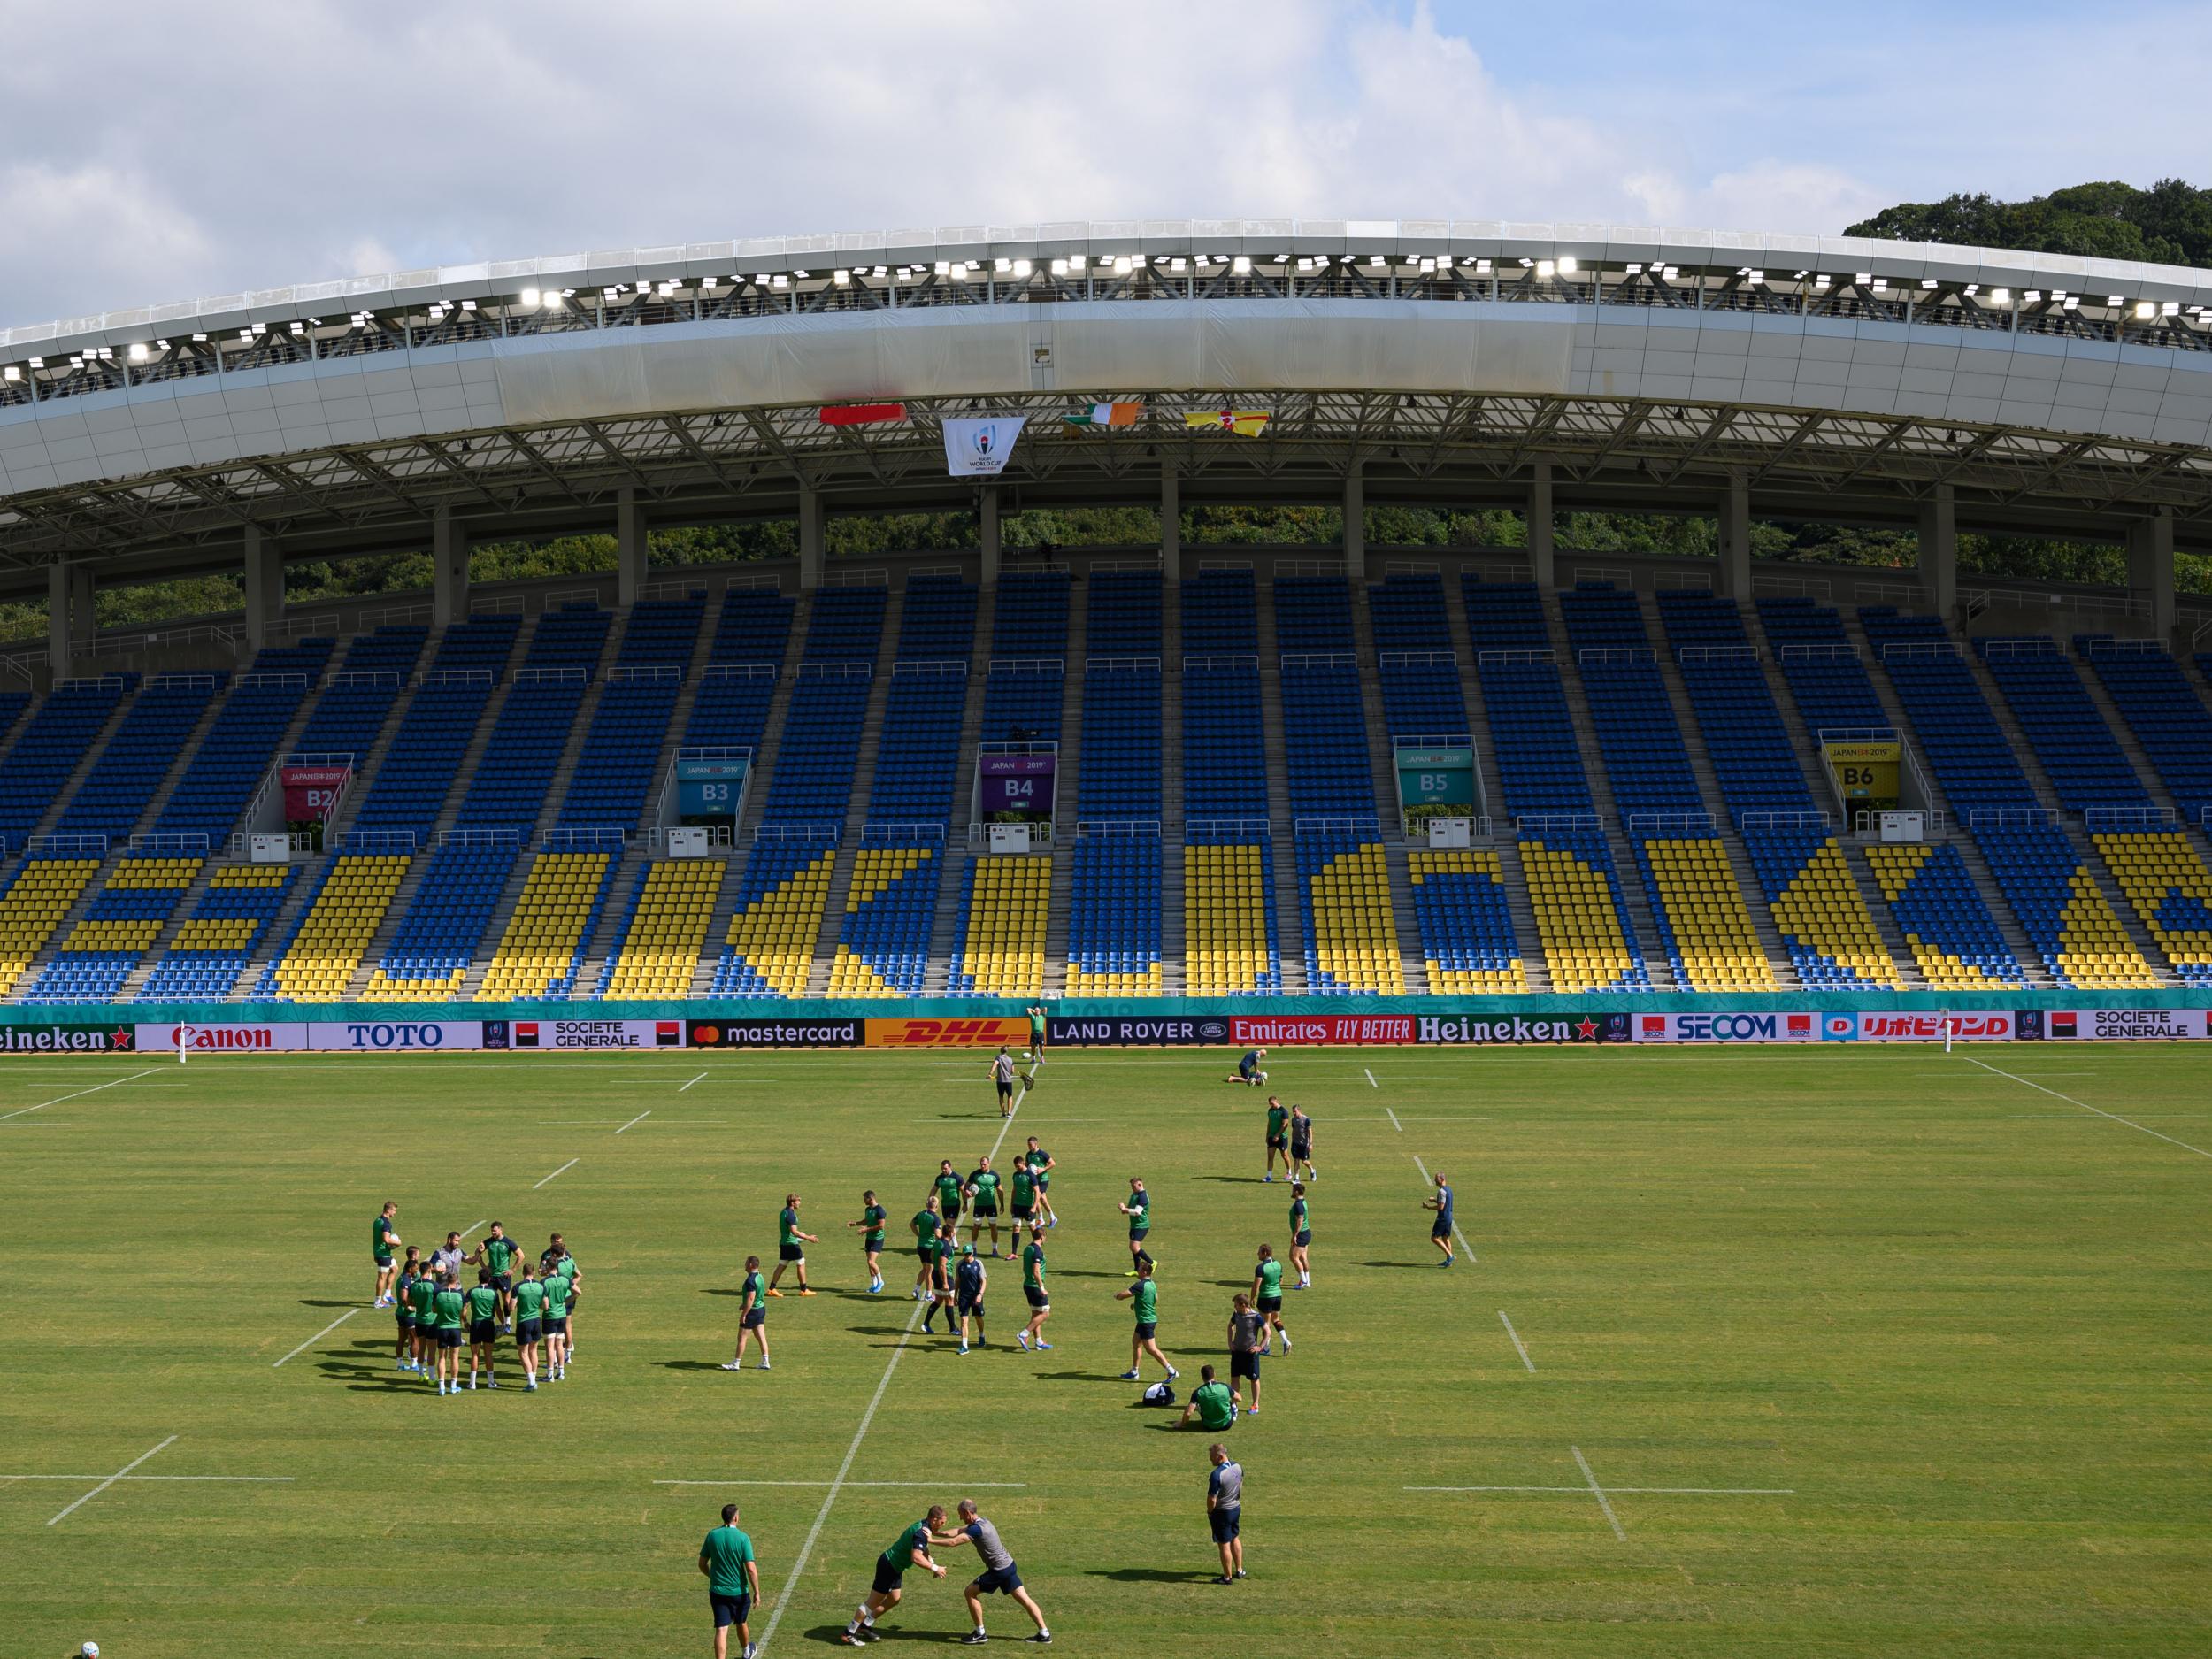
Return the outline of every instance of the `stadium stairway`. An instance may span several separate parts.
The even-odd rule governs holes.
[[[2175,810],[2180,821],[2186,823],[2186,815],[2161,772],[2139,741],[2130,722],[2117,707],[2092,661],[2078,656],[2074,665],[2089,700],[2107,726],[2124,756],[2149,794],[2153,805]]]
[[[1160,969],[1162,995],[1183,995],[1187,984],[1187,928],[1184,901],[1185,864],[1185,755],[1181,734],[1183,730],[1181,605],[1171,590],[1164,596],[1163,613],[1161,908]]]
[[[51,833],[61,816],[93,770],[132,707],[136,693],[135,687],[118,699],[105,723],[87,744],[81,757],[62,781],[33,830],[32,835]]]
[[[954,787],[953,806],[931,921],[928,963],[924,987],[926,995],[947,995],[951,963],[962,918],[960,874],[973,849],[968,835],[974,790],[975,754],[983,734],[983,716],[997,614],[998,589],[994,586],[979,591],[972,650],[969,660],[970,695],[964,709]]]
[[[1388,721],[1377,674],[1379,659],[1368,583],[1352,584],[1351,606],[1356,651],[1362,667],[1360,679],[1394,924],[1397,937],[1402,981],[1409,995],[1430,991],[1426,963],[1414,905],[1409,861],[1399,815],[1399,788]]]
[[[1289,801],[1287,747],[1282,716],[1281,654],[1271,582],[1256,583],[1256,615],[1260,649],[1261,703],[1271,843],[1274,860],[1273,880],[1281,989],[1285,995],[1306,992],[1309,987],[1305,969],[1305,931],[1300,899],[1302,883],[1297,864],[1294,818]]]
[[[904,589],[894,587],[887,596],[882,624],[881,641],[861,727],[861,736],[838,854],[833,871],[804,995],[818,997],[827,995],[843,917],[849,900],[884,729],[904,608]],[[972,682],[967,689],[972,699],[979,688]]]
[[[1070,600],[1063,724],[1056,779],[1056,823],[1052,875],[1048,893],[1044,961],[1044,994],[1048,996],[1064,995],[1073,896],[1073,845],[1082,755],[1081,736],[1088,641],[1088,589],[1078,582]]]

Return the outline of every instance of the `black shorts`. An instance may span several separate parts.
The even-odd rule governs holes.
[[[1033,1310],[1044,1310],[1048,1309],[1048,1302],[1047,1294],[1043,1289],[1034,1286],[1025,1286],[1025,1296],[1028,1306]]]
[[[1217,1509],[1208,1512],[1213,1541],[1219,1545],[1238,1540],[1240,1520],[1240,1505],[1225,1509]]]
[[[750,1606],[750,1595],[726,1596],[710,1591],[710,1599],[715,1627],[720,1629],[747,1622]]]
[[[1009,1081],[1001,1080],[996,1082],[995,1086],[998,1095],[1002,1098],[1010,1098],[1013,1093],[1013,1085]]]
[[[879,1556],[876,1563],[872,1590],[876,1594],[889,1594],[902,1589],[903,1569],[895,1567]]]
[[[1288,1141],[1286,1137],[1271,1135],[1266,1137],[1266,1145],[1269,1149],[1279,1150],[1286,1148]]]
[[[981,1320],[986,1316],[982,1300],[962,1298],[958,1303],[958,1312],[964,1316],[971,1316]]]
[[[884,1247],[884,1235],[879,1233],[864,1236],[863,1246],[864,1253],[871,1255],[879,1253]]]
[[[1312,1236],[1310,1229],[1305,1229],[1296,1233],[1294,1242],[1296,1247],[1302,1248],[1310,1247]]]
[[[1010,1563],[1006,1567],[987,1570],[972,1582],[971,1588],[979,1594],[1012,1593],[1023,1586],[1015,1564]]]
[[[1294,1139],[1291,1144],[1290,1150],[1293,1158],[1299,1162],[1310,1163],[1310,1142],[1301,1142]]]
[[[559,1336],[566,1337],[569,1322],[565,1317],[549,1317],[543,1320],[543,1334],[547,1337]]]
[[[926,1268],[933,1264],[933,1252],[918,1247],[916,1253],[918,1262]]]
[[[1143,1244],[1148,1233],[1148,1227],[1144,1229],[1131,1228],[1128,1235],[1130,1241],[1140,1246]]]
[[[933,1265],[930,1271],[930,1283],[933,1289],[939,1292],[949,1294],[950,1287],[946,1270],[941,1265]]]
[[[494,1276],[489,1282],[491,1286],[503,1295],[511,1294],[512,1287],[512,1279],[511,1274],[503,1273]]]
[[[1156,1331],[1156,1322],[1140,1321],[1134,1325],[1134,1335],[1140,1340],[1148,1340],[1155,1338]]]
[[[515,1340],[518,1346],[535,1343],[542,1340],[542,1325],[540,1320],[525,1319],[518,1322],[515,1333]]]
[[[795,1243],[780,1243],[779,1247],[779,1261],[787,1263],[801,1262],[804,1261],[804,1250],[802,1245]]]
[[[1281,1296],[1261,1296],[1256,1302],[1257,1310],[1263,1315],[1279,1312],[1282,1305]]]
[[[972,1205],[972,1217],[977,1219],[990,1218],[995,1219],[999,1212],[995,1202],[979,1200]]]
[[[1232,1379],[1249,1379],[1257,1382],[1260,1374],[1259,1364],[1260,1356],[1256,1353],[1240,1353],[1230,1355],[1230,1370]]]
[[[1035,1176],[1035,1186],[1041,1194],[1049,1187],[1049,1175],[1041,1171]]]
[[[473,1320],[469,1328],[469,1340],[472,1345],[490,1345],[494,1342],[495,1334],[495,1323],[492,1319]]]
[[[415,1319],[411,1313],[403,1311],[396,1314],[396,1325],[401,1333],[411,1333],[415,1327]]]
[[[463,1333],[458,1326],[441,1326],[436,1328],[436,1340],[439,1347],[458,1348],[462,1344]]]
[[[740,1326],[743,1329],[760,1329],[764,1326],[765,1310],[761,1308],[756,1308],[742,1315]]]
[[[1452,1233],[1452,1225],[1447,1222],[1440,1221],[1432,1227],[1432,1240],[1443,1240],[1450,1239]]]
[[[1025,1226],[1033,1219],[1033,1207],[1017,1205],[1010,1211],[1013,1221],[1017,1226]]]

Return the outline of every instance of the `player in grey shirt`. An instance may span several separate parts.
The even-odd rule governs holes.
[[[1025,1640],[1034,1644],[1048,1644],[1052,1638],[1042,1612],[1024,1586],[1010,1555],[992,1522],[980,1515],[973,1501],[962,1501],[957,1507],[961,1525],[956,1531],[933,1538],[933,1548],[952,1548],[972,1543],[985,1571],[964,1587],[964,1595],[974,1629],[961,1640],[968,1646],[986,1643],[982,1596],[993,1593],[1009,1594],[1029,1615],[1036,1625],[1036,1632]]]
[[[1260,1352],[1265,1332],[1265,1316],[1256,1310],[1248,1296],[1240,1293],[1233,1298],[1233,1309],[1228,1326],[1231,1387],[1240,1410],[1258,1411],[1260,1392]],[[1240,1394],[1241,1383],[1248,1379],[1252,1394],[1248,1408],[1245,1405]]]
[[[1218,1548],[1222,1571],[1214,1582],[1226,1584],[1245,1577],[1240,1532],[1240,1517],[1242,1473],[1240,1465],[1230,1459],[1223,1445],[1217,1441],[1209,1447],[1210,1467],[1208,1484],[1207,1510],[1213,1540]]]

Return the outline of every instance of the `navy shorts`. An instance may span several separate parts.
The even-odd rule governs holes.
[[[438,1345],[442,1348],[458,1348],[462,1344],[462,1332],[458,1326],[442,1326],[437,1328],[436,1336]]]
[[[1213,1541],[1220,1545],[1238,1540],[1240,1522],[1240,1505],[1223,1509],[1217,1509],[1208,1512]]]
[[[889,1594],[902,1589],[903,1570],[893,1566],[879,1556],[876,1563],[872,1590],[876,1594]]]
[[[503,1273],[494,1276],[490,1281],[491,1286],[503,1295],[511,1293],[512,1288],[512,1275]]]
[[[472,1322],[469,1330],[469,1340],[472,1345],[490,1345],[495,1341],[495,1327],[493,1320],[476,1320]]]
[[[1001,1098],[1010,1098],[1013,1093],[1013,1087],[1011,1083],[1007,1081],[997,1081],[996,1086],[996,1092]]]
[[[1263,1296],[1258,1299],[1256,1305],[1258,1311],[1263,1314],[1279,1313],[1282,1304],[1281,1296]]]
[[[1266,1146],[1271,1149],[1280,1150],[1286,1148],[1287,1145],[1286,1138],[1280,1136],[1267,1136],[1266,1141]]]
[[[1011,1217],[1017,1227],[1026,1226],[1033,1217],[1033,1208],[1017,1205],[1011,1210]]]
[[[1134,1335],[1140,1340],[1148,1340],[1154,1339],[1156,1332],[1156,1322],[1141,1322],[1136,1323],[1134,1326]]]
[[[526,1319],[518,1322],[515,1336],[518,1345],[526,1345],[538,1342],[542,1340],[542,1328],[541,1321]]]
[[[782,1262],[803,1262],[804,1258],[804,1250],[802,1245],[795,1243],[781,1243],[779,1248],[779,1259]]]
[[[569,1320],[565,1317],[545,1318],[543,1322],[544,1335],[549,1337],[557,1336],[566,1337]]]
[[[1260,1376],[1259,1356],[1256,1353],[1233,1353],[1230,1356],[1231,1379],[1248,1379],[1256,1382]]]
[[[1452,1233],[1452,1225],[1447,1222],[1440,1221],[1432,1227],[1432,1239],[1440,1240],[1448,1240]]]
[[[1148,1227],[1141,1229],[1132,1228],[1128,1235],[1130,1241],[1141,1247],[1148,1233]]]
[[[1302,1142],[1294,1139],[1290,1148],[1293,1157],[1300,1162],[1310,1164],[1310,1141]]]
[[[1310,1229],[1302,1230],[1295,1235],[1294,1243],[1298,1248],[1303,1248],[1310,1245],[1312,1234]]]
[[[1025,1286],[1025,1295],[1028,1306],[1033,1310],[1043,1310],[1049,1307],[1047,1294],[1043,1289],[1034,1286]]]
[[[396,1315],[397,1328],[403,1333],[411,1333],[415,1327],[415,1319],[411,1312],[402,1311]]]
[[[972,1214],[974,1218],[995,1218],[999,1212],[995,1202],[979,1200],[973,1204]]]
[[[1016,1566],[1010,1563],[1007,1567],[988,1570],[972,1582],[972,1588],[979,1594],[1011,1594],[1023,1586]]]
[[[716,1629],[723,1629],[733,1624],[741,1624],[747,1621],[750,1606],[750,1595],[727,1596],[710,1592],[710,1600]]]
[[[958,1303],[958,1312],[964,1316],[971,1316],[981,1320],[986,1315],[981,1299],[961,1298]]]
[[[742,1329],[760,1329],[764,1326],[765,1309],[756,1308],[742,1316],[741,1325]]]

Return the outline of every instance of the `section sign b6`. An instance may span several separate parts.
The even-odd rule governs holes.
[[[868,1018],[865,1022],[865,1046],[872,1048],[965,1048],[1026,1047],[1028,1021],[1019,1017],[987,1017],[969,1018]]]

